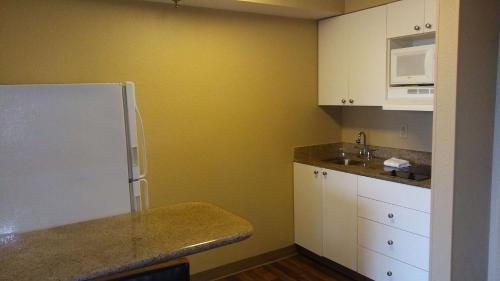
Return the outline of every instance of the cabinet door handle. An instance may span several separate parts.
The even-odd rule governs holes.
[[[394,218],[394,214],[393,213],[389,213],[388,216],[389,220],[390,219]]]
[[[425,27],[429,29],[433,26],[429,23],[426,23],[425,26]]]
[[[387,243],[389,245],[393,245],[394,244],[393,240],[388,240]]]
[[[316,169],[314,172],[315,176],[316,175],[319,173]]]
[[[346,99],[342,98],[341,101],[344,105],[346,103]]]
[[[387,276],[392,276],[392,274],[393,276],[392,271],[387,271],[386,275],[387,273]]]
[[[353,104],[354,102],[354,100],[353,99],[349,99],[349,103]]]
[[[322,174],[325,176],[327,175],[327,172],[325,171],[324,170]]]
[[[414,30],[419,31],[420,30],[420,26],[416,25],[414,26]]]

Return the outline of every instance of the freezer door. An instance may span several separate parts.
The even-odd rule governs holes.
[[[123,83],[109,84],[34,85],[0,86],[0,180],[0,233],[19,232],[65,224],[130,212],[131,204],[127,150]]]

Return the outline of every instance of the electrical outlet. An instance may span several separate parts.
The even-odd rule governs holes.
[[[400,127],[400,138],[407,138],[408,136],[408,125],[406,124],[402,124]]]

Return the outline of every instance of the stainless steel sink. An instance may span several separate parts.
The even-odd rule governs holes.
[[[363,161],[359,160],[352,159],[348,158],[344,158],[339,157],[337,158],[326,159],[324,160],[323,161],[336,164],[348,166],[358,166],[363,165]]]

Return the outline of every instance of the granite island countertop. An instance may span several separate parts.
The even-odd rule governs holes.
[[[253,227],[248,221],[212,204],[193,202],[152,209],[139,213],[121,215],[31,232],[6,234],[0,235],[0,281],[14,280],[18,281],[31,280],[89,280],[119,272],[136,269],[244,240],[252,235]]]
[[[425,152],[374,146],[368,146],[376,152],[374,152],[375,158],[366,162],[366,166],[361,166],[351,165],[347,166],[333,163],[324,160],[335,158],[339,156],[339,148],[348,154],[348,158],[357,159],[356,153],[359,149],[359,146],[351,143],[334,143],[330,144],[316,145],[294,148],[294,162],[349,173],[379,179],[405,184],[425,188],[431,188],[431,179],[416,181],[380,174],[387,170],[393,170],[389,168],[384,169],[383,161],[391,157],[396,157],[409,160],[412,164],[425,165],[430,166],[431,160],[431,153]]]

